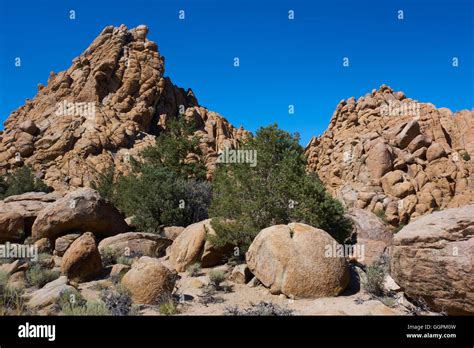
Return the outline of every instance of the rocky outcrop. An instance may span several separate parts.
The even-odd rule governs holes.
[[[474,153],[474,133],[468,131],[474,129],[473,112],[465,111],[454,114],[446,108],[437,109],[431,104],[418,102],[407,97],[401,92],[395,92],[386,85],[358,99],[350,98],[339,103],[333,115],[328,129],[322,136],[312,139],[306,149],[309,170],[315,171],[331,193],[342,201],[348,207],[362,208],[373,212],[384,211],[387,221],[393,225],[406,224],[410,220],[438,209],[461,206],[473,201],[474,197],[474,164],[469,155]]]
[[[32,227],[32,235],[35,240],[46,237],[53,240],[63,235],[80,232],[92,232],[97,238],[102,238],[129,231],[128,226],[119,212],[112,204],[102,198],[98,192],[89,188],[83,188],[72,192],[48,206],[39,213]]]
[[[130,291],[133,302],[139,304],[157,304],[163,296],[170,295],[174,288],[177,277],[176,273],[170,270],[166,267],[157,259],[144,256],[132,264],[132,267],[123,277],[121,282],[124,287]]]
[[[346,212],[346,217],[352,221],[353,227],[353,232],[355,233],[357,242],[353,250],[355,251],[351,256],[351,260],[365,265],[372,265],[381,258],[383,254],[387,252],[388,248],[392,243],[393,238],[393,234],[390,230],[389,226],[373,213],[369,211],[357,208],[351,208]]]
[[[71,280],[77,282],[89,281],[102,272],[102,263],[101,256],[97,247],[95,238],[93,234],[89,232],[82,235],[73,242],[67,250],[62,258],[61,271],[62,274],[67,276]]]
[[[247,264],[250,270],[262,284],[269,288],[272,294],[278,294],[282,293],[289,297],[302,298],[312,298],[332,296],[337,296],[345,289],[349,281],[349,274],[345,258],[336,254],[327,254],[328,250],[333,250],[337,242],[325,231],[300,223],[292,223],[288,225],[275,225],[261,231],[253,241],[246,255]]]
[[[99,250],[102,254],[106,250],[113,252],[113,254],[118,255],[132,256],[135,255],[142,256],[159,257],[164,256],[166,249],[173,241],[153,233],[131,232],[127,232],[103,239],[99,244]]]
[[[21,195],[10,196],[1,201],[0,202],[0,238],[3,242],[10,241],[12,242],[21,241],[27,236],[31,234],[32,226],[39,212],[55,201],[62,197],[62,195],[55,192],[51,193],[37,192],[29,192]]]
[[[32,293],[28,296],[27,306],[32,309],[40,309],[45,307],[51,305],[55,304],[60,297],[63,292],[75,290],[72,286],[68,285],[68,281],[66,276],[62,276],[57,279],[47,284],[42,288]]]
[[[119,172],[128,173],[130,156],[137,156],[143,148],[154,143],[155,138],[165,129],[168,120],[179,115],[197,120],[201,151],[210,176],[214,167],[218,151],[227,147],[234,148],[248,132],[234,127],[218,114],[199,106],[192,90],[184,90],[175,86],[164,74],[164,58],[160,54],[156,43],[147,39],[148,28],[142,25],[130,30],[123,25],[119,27],[107,26],[82,54],[74,59],[70,68],[59,73],[51,72],[46,86],[40,86],[36,96],[11,114],[7,120],[0,141],[0,175],[25,164],[30,166],[49,185],[59,191],[69,190],[88,185],[97,178],[98,174],[113,165]]]
[[[391,274],[396,283],[404,290],[407,295],[416,300],[423,299],[433,310],[442,311],[453,315],[474,314],[474,205],[468,205],[461,208],[448,209],[425,216],[411,223],[395,235],[391,253]]]
[[[225,263],[225,255],[230,249],[226,247],[222,248],[216,248],[206,237],[209,235],[216,234],[211,224],[211,219],[208,219],[188,226],[185,230],[180,233],[171,246],[170,255],[170,261],[173,267],[179,272],[185,271],[188,266],[199,261],[202,267],[210,267]]]

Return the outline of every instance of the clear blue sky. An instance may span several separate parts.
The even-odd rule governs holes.
[[[314,135],[322,134],[338,102],[351,96],[358,97],[384,84],[405,92],[409,97],[455,110],[473,108],[473,30],[474,0],[358,0],[315,1],[311,0],[244,0],[232,1],[210,0],[94,0],[10,1],[0,0],[0,119],[2,123],[11,112],[35,95],[37,83],[46,83],[50,71],[58,72],[69,67],[73,58],[79,55],[106,26],[124,24],[131,28],[144,23],[151,29],[148,38],[157,42],[161,54],[166,57],[165,72],[179,86],[193,89],[201,104],[220,113],[237,127],[241,125],[250,130],[275,122],[288,131],[301,133],[303,145]],[[350,58],[350,68],[342,67],[343,56]],[[452,68],[452,57],[459,57],[459,68]],[[240,57],[240,68],[233,67],[233,57]],[[15,56],[22,59],[21,69],[14,66]],[[177,12],[185,9],[185,21],[179,20]],[[404,20],[397,20],[397,10],[404,10]],[[70,9],[76,10],[76,20],[69,20]],[[295,20],[288,20],[289,9],[295,10]],[[295,105],[295,114],[288,115],[289,104]]]

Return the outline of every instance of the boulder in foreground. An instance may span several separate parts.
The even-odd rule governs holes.
[[[261,283],[270,289],[271,293],[276,294],[282,293],[289,297],[302,298],[311,298],[337,296],[345,289],[349,281],[349,274],[345,258],[337,255],[327,255],[328,248],[332,248],[337,242],[325,231],[300,223],[292,223],[288,225],[275,225],[261,231],[252,243],[246,255],[248,267]]]
[[[437,311],[443,311],[450,315],[457,315],[474,314],[474,205],[468,205],[461,208],[448,209],[422,217],[408,225],[395,235],[391,253],[391,275],[396,282],[408,296],[417,300],[422,299],[433,309]]]

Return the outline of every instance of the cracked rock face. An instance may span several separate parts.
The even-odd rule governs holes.
[[[316,172],[331,193],[342,201],[348,207],[362,208],[374,212],[383,211],[388,222],[393,225],[406,224],[410,220],[439,209],[462,206],[474,200],[474,164],[470,157],[474,155],[474,112],[465,110],[455,114],[445,108],[436,109],[432,104],[420,103],[407,97],[401,92],[395,92],[386,85],[358,99],[350,98],[339,103],[329,125],[328,129],[322,136],[313,138],[306,148],[309,169]]]
[[[349,274],[345,258],[336,254],[330,255],[326,252],[334,250],[337,243],[329,234],[322,230],[300,223],[292,223],[288,225],[276,225],[262,230],[253,241],[246,255],[247,264],[250,270],[262,284],[269,288],[272,294],[283,294],[291,298],[311,298],[337,296],[347,287],[349,280]]]
[[[119,172],[128,172],[128,156],[135,156],[145,147],[154,143],[155,138],[166,126],[167,120],[182,114],[197,121],[199,127],[198,134],[201,138],[201,150],[210,176],[214,168],[218,151],[226,147],[236,147],[240,139],[248,133],[242,129],[236,129],[221,116],[200,106],[191,89],[185,90],[174,85],[169,78],[164,76],[164,58],[159,54],[157,44],[147,39],[148,28],[142,25],[130,30],[123,25],[119,27],[107,26],[80,56],[74,59],[70,68],[57,74],[52,71],[46,86],[39,86],[37,95],[11,114],[5,123],[5,130],[0,135],[0,175],[25,164],[30,166],[55,190],[64,191],[88,185],[104,170],[114,163]]]
[[[432,308],[438,311],[443,311],[451,315],[474,314],[474,205],[468,205],[461,208],[448,209],[425,216],[411,223],[395,235],[391,252],[391,274],[396,283],[402,287],[408,296],[417,300],[422,299]]]

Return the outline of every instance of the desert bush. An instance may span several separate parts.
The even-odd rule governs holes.
[[[132,301],[129,293],[124,287],[120,286],[113,290],[106,290],[102,291],[100,297],[109,313],[114,316],[125,316],[130,314],[132,310]]]
[[[262,301],[256,304],[251,304],[251,306],[242,310],[235,306],[225,308],[224,314],[234,316],[289,316],[293,314],[293,311],[290,309],[282,307],[271,302]]]
[[[374,212],[375,215],[384,222],[386,222],[386,214],[384,210],[383,209],[379,209]]]
[[[45,268],[41,264],[36,263],[29,266],[31,267],[26,271],[26,277],[27,281],[30,286],[35,286],[39,288],[43,287],[46,284],[58,278],[60,274],[60,272]]]
[[[6,175],[0,179],[0,199],[2,199],[9,196],[22,194],[28,192],[49,192],[52,190],[40,179],[36,178],[33,172],[29,166],[23,166]]]
[[[25,305],[24,300],[22,294],[23,289],[12,288],[8,286],[9,277],[8,272],[0,271],[0,315],[8,315],[12,314],[17,315],[22,315],[27,311]]]
[[[187,272],[189,276],[194,277],[199,276],[201,273],[201,267],[200,263],[194,263],[187,267]]]
[[[225,272],[224,272],[220,270],[211,270],[209,273],[209,277],[210,283],[209,283],[215,290],[219,290],[222,282],[226,279],[226,277]]]
[[[244,255],[251,242],[261,229],[277,224],[286,224],[292,222],[301,222],[323,229],[333,236],[338,242],[343,243],[349,236],[352,230],[351,222],[344,215],[344,210],[341,204],[327,193],[317,176],[306,172],[306,162],[303,149],[299,144],[299,136],[290,134],[275,125],[259,129],[255,137],[247,138],[239,150],[256,151],[258,160],[254,167],[246,163],[219,164],[213,176],[213,197],[210,209],[210,215],[213,219],[212,224],[217,235],[207,237],[218,246],[229,244],[239,248],[240,254]]]
[[[118,264],[122,264],[131,266],[132,265],[135,258],[133,257],[122,255],[116,259],[116,263]]]
[[[118,253],[112,248],[110,247],[106,247],[102,250],[101,251],[101,257],[103,266],[106,267],[115,263],[117,258],[119,257]]]
[[[75,289],[70,289],[72,290],[67,290],[62,292],[59,297],[56,301],[56,304],[61,312],[67,311],[73,307],[80,306],[84,306],[87,302],[83,297],[79,291]]]
[[[465,152],[466,153],[463,153],[462,157],[464,161],[470,161],[471,159],[471,157],[469,153]]]
[[[175,315],[180,313],[180,312],[177,301],[176,300],[171,294],[167,294],[163,296],[162,297],[158,302],[159,310],[160,314],[165,315]]]
[[[365,288],[368,293],[376,297],[382,296],[384,292],[383,286],[386,275],[389,273],[389,261],[387,256],[382,256],[379,260],[375,261],[371,266],[367,266],[365,270],[366,276]]]

